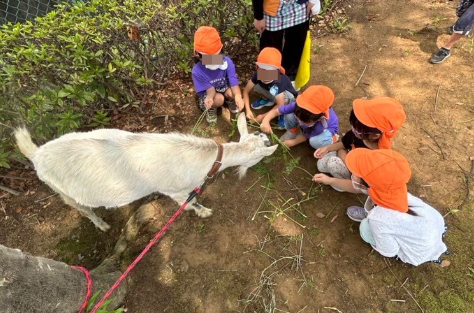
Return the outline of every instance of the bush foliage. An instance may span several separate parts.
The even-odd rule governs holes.
[[[253,20],[251,0],[226,1],[222,0],[186,0],[182,1],[174,0],[157,1],[153,0],[91,0],[74,4],[62,4],[47,15],[22,24],[5,24],[0,29],[0,133],[2,140],[0,147],[0,166],[8,167],[8,158],[13,154],[8,130],[20,123],[26,124],[37,139],[42,140],[85,127],[103,127],[109,123],[111,113],[120,111],[130,106],[140,106],[141,101],[148,92],[165,84],[168,78],[181,74],[190,74],[193,51],[192,44],[195,30],[201,25],[211,25],[218,29],[224,41],[226,54],[233,56],[238,53],[243,44],[256,46],[256,35],[253,29]],[[130,27],[137,29],[139,34],[129,38],[128,33]]]

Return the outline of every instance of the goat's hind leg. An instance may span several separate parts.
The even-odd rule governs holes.
[[[94,224],[97,227],[104,232],[107,232],[110,228],[110,226],[106,223],[99,217],[93,212],[92,208],[80,205],[73,199],[67,196],[63,195],[61,195],[65,203],[72,207],[73,207],[78,210],[80,214],[90,219]]]
[[[189,204],[185,207],[185,210],[189,210],[193,209],[198,216],[202,218],[208,217],[212,215],[212,210],[198,203],[194,197]],[[187,200],[188,196],[189,195],[176,195],[172,197],[172,198],[181,205]]]

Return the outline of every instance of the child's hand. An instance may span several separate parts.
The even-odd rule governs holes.
[[[261,125],[260,126],[261,130],[266,133],[272,133],[272,129],[269,122],[267,121],[262,121]]]
[[[204,103],[207,109],[210,109],[212,107],[213,103],[213,98],[206,96],[206,99],[205,97]]]
[[[314,153],[314,157],[319,159],[321,158],[329,152],[327,146],[323,146],[325,147],[318,148]]]
[[[244,101],[241,96],[236,96],[235,98],[235,102],[240,112],[241,111],[245,108],[245,106]]]
[[[326,185],[330,185],[331,184],[331,180],[332,178],[324,174],[320,173],[316,174],[315,174],[312,180],[315,182],[322,183]]]
[[[252,112],[250,111],[252,110],[248,110],[246,113],[246,116],[249,121],[255,121],[255,118]]]

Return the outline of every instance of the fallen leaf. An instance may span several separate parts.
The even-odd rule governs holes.
[[[331,220],[331,224],[332,223],[335,221],[338,216],[339,215],[335,215]]]
[[[17,207],[16,210],[17,213],[19,213],[24,209],[21,207]]]
[[[326,215],[320,212],[319,212],[315,215],[320,218],[324,218],[325,216]]]
[[[446,267],[450,266],[451,262],[448,260],[443,260],[441,263],[441,267]]]

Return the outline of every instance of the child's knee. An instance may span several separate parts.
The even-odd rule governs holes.
[[[222,106],[224,102],[225,98],[223,94],[221,93],[216,93],[216,96],[215,94],[213,101],[214,99],[214,103],[213,106],[216,107]]]
[[[310,145],[315,149],[316,149],[332,144],[333,142],[332,136],[330,132],[328,131],[324,131],[324,132],[316,136],[310,138]]]

